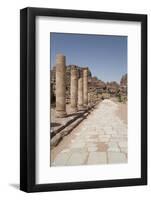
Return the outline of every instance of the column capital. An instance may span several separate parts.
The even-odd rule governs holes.
[[[59,58],[57,57],[61,58],[61,57],[65,58],[65,56],[63,54],[59,53],[56,55],[56,58]]]
[[[75,65],[71,65],[71,69],[74,69],[72,70],[77,69],[77,66]]]
[[[82,67],[82,70],[88,70],[90,68],[86,67]]]

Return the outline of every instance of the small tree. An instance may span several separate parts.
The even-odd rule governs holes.
[[[122,97],[120,93],[120,90],[118,90],[116,94],[116,98],[117,97],[119,102],[122,102]]]
[[[118,97],[119,102],[122,102],[122,98],[120,93]]]

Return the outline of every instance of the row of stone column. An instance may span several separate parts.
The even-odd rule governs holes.
[[[71,113],[77,112],[79,110],[77,109],[82,109],[88,105],[88,68],[83,68],[83,69],[81,74],[79,78],[78,70],[76,66],[72,66],[71,68],[70,91],[70,97]],[[65,56],[60,54],[58,54],[56,58],[56,117],[65,117],[67,113],[66,112],[66,67],[66,63]]]

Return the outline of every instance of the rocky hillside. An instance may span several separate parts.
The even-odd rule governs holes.
[[[126,74],[122,76],[120,83],[120,89],[119,87],[120,92],[119,93],[121,97],[121,101],[127,101],[127,74]]]
[[[127,74],[123,75],[120,82],[120,86],[125,86],[123,87],[127,86]]]

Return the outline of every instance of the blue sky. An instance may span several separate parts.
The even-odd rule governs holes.
[[[81,67],[88,66],[92,72],[92,76],[96,76],[100,79],[106,82],[109,81],[115,81],[119,82],[123,74],[127,73],[127,36],[121,36],[99,35],[78,34],[62,33],[51,33],[50,38],[51,43],[50,44],[50,62],[52,67],[55,63],[56,53],[60,53],[66,56],[66,65],[73,64],[77,65]]]

